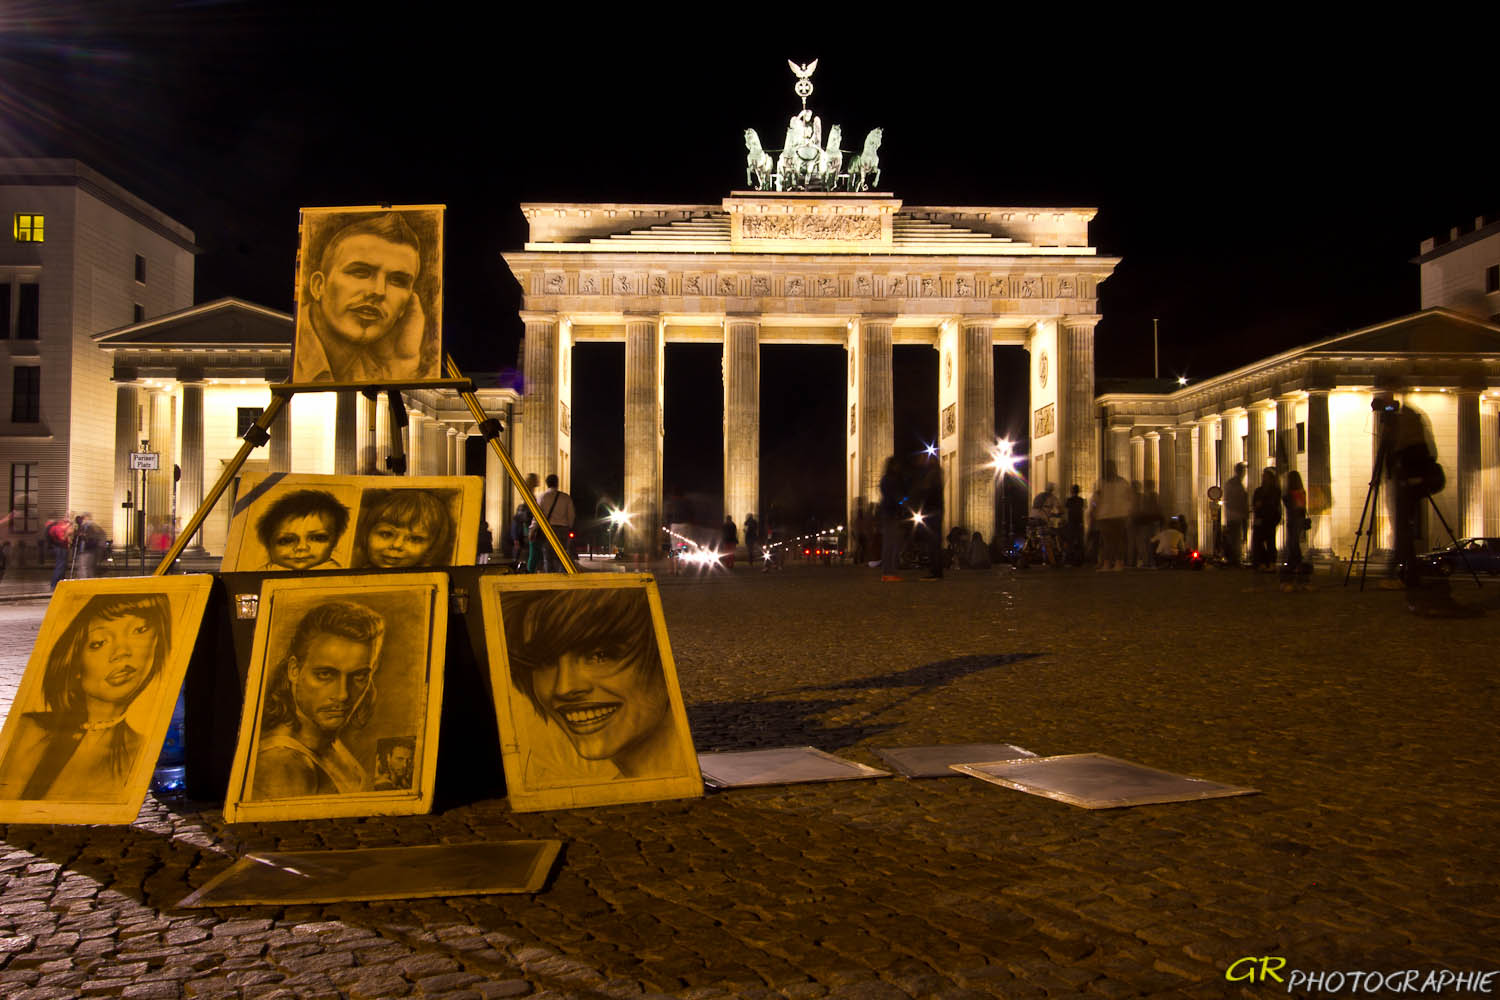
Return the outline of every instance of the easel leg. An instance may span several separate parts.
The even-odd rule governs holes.
[[[270,439],[267,430],[286,406],[287,397],[274,393],[271,402],[256,421],[244,434],[244,442],[195,513],[184,530],[180,532],[151,575],[165,575],[187,545],[190,539],[198,532],[206,518],[255,448],[263,445]]]
[[[500,460],[508,476],[522,497],[536,523],[568,574],[578,574],[578,569],[554,530],[541,511],[510,456],[499,440],[499,424],[487,416],[473,391],[460,390],[460,394],[490,446]],[[456,379],[463,378],[462,374],[451,356],[445,356],[445,369],[449,377]]]

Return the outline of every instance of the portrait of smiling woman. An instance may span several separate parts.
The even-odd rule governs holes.
[[[172,639],[170,602],[163,594],[107,594],[90,597],[61,634],[48,655],[41,685],[46,711],[25,711],[0,767],[0,799],[121,801],[127,797],[127,780],[143,747],[143,738],[125,719],[134,701],[161,672],[170,655]]]
[[[559,803],[547,790],[567,788],[566,804],[643,800],[701,793],[696,762],[668,651],[656,626],[655,609],[640,578],[620,576],[593,586],[566,588],[492,583],[503,588],[499,597],[509,684],[509,716],[518,746],[513,759],[507,759],[507,782],[515,808],[547,808]],[[541,791],[541,800],[531,805],[526,798],[527,791]]]

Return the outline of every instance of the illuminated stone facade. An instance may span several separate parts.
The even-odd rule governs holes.
[[[625,493],[637,525],[658,525],[662,507],[662,351],[673,342],[712,342],[724,347],[724,511],[741,524],[749,512],[761,513],[758,478],[759,344],[834,344],[848,351],[846,510],[859,498],[874,499],[882,463],[894,450],[892,347],[917,343],[939,350],[940,450],[947,477],[947,521],[992,534],[995,504],[992,346],[1019,345],[1031,350],[1032,407],[1055,415],[1045,424],[1033,422],[1030,452],[1064,480],[1092,488],[1099,464],[1093,415],[1093,340],[1099,284],[1111,274],[1118,260],[1099,256],[1087,240],[1091,208],[904,207],[900,199],[884,194],[738,192],[713,205],[526,204],[530,237],[523,250],[504,255],[523,292],[526,442],[521,457],[523,472],[556,473],[569,485],[570,346],[587,341],[626,342]]]
[[[222,299],[96,335],[93,339],[113,381],[103,391],[113,400],[116,426],[112,440],[114,508],[112,537],[117,548],[140,538],[121,503],[140,496],[140,474],[129,470],[129,456],[145,437],[159,456],[159,471],[146,474],[145,508],[148,531],[186,522],[241,445],[240,434],[270,404],[270,384],[287,379],[294,326],[291,315],[236,299]],[[271,428],[269,444],[252,453],[241,474],[275,472],[366,474],[384,471],[390,453],[388,405],[384,394],[373,401],[356,392],[299,393]],[[475,430],[472,417],[457,394],[450,390],[415,390],[401,394],[410,420],[404,446],[411,475],[481,474],[465,468],[463,443]],[[518,501],[494,454],[486,452],[485,518],[500,538]],[[478,395],[487,412],[506,423],[506,444],[514,449],[521,432],[511,417],[516,392],[476,375]],[[221,501],[193,542],[212,555],[222,553],[229,520],[228,502]],[[172,467],[182,469],[173,497]]]
[[[1458,537],[1500,536],[1500,466],[1496,455],[1500,432],[1500,326],[1446,309],[1431,309],[1288,351],[1170,393],[1105,392],[1097,400],[1106,459],[1114,459],[1123,474],[1159,489],[1164,512],[1186,517],[1192,542],[1205,548],[1212,546],[1213,507],[1207,494],[1242,461],[1247,465],[1247,488],[1253,490],[1264,467],[1299,470],[1311,498],[1327,497],[1327,504],[1312,503],[1309,547],[1317,554],[1349,556],[1371,479],[1376,443],[1370,401],[1376,391],[1390,391],[1425,416],[1447,478],[1446,487],[1433,500]],[[1393,546],[1391,490],[1383,489],[1373,525],[1379,550]],[[1447,543],[1446,534],[1427,509],[1424,513],[1424,541],[1435,547]]]

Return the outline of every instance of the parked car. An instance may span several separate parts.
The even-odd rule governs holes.
[[[1456,545],[1422,554],[1417,559],[1424,572],[1436,573],[1444,576],[1471,571],[1500,575],[1500,538],[1467,538],[1458,540]]]

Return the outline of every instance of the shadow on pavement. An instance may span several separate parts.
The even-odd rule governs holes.
[[[960,657],[864,678],[857,678],[826,685],[806,686],[792,690],[800,691],[865,690],[909,687],[920,689],[912,694],[928,693],[954,680],[979,672],[1042,656],[1042,653],[979,654]]]
[[[844,748],[894,729],[894,724],[829,724],[813,718],[856,703],[848,699],[820,699],[815,700],[773,700],[718,702],[689,706],[687,710],[696,749],[704,751],[744,750],[807,745],[826,750]]]

